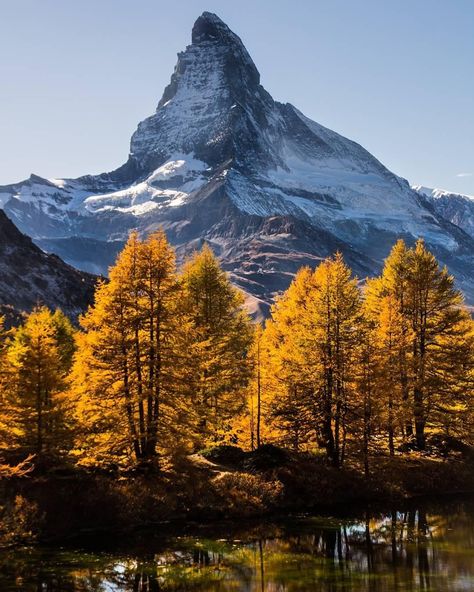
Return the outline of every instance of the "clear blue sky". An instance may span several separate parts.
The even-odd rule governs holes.
[[[193,22],[205,9],[216,13],[243,39],[261,74],[262,83],[277,100],[293,103],[311,118],[361,143],[391,169],[413,182],[474,194],[474,0],[178,0],[0,0],[0,184],[21,180],[33,172],[47,177],[74,176],[111,170],[126,160],[130,136],[139,121],[153,112],[176,62],[176,54],[189,43]]]

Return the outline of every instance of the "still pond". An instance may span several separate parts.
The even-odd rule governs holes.
[[[19,548],[0,552],[0,591],[5,592],[105,592],[206,591],[290,592],[294,591],[349,592],[371,592],[416,591],[445,592],[474,591],[474,499],[426,503],[382,512],[365,510],[348,516],[296,517],[277,523],[265,522],[237,525],[222,525],[204,529],[175,527],[173,534],[159,529],[127,537],[91,537],[68,546]]]

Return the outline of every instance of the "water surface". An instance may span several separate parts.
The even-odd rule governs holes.
[[[265,522],[243,526],[225,525],[190,534],[181,529],[172,535],[154,531],[127,537],[92,538],[75,547],[21,548],[0,553],[0,591],[51,592],[65,591],[76,592],[237,591],[280,592],[292,591],[351,592],[383,592],[404,591],[457,592],[474,590],[474,499],[447,503],[422,504],[406,509],[394,509],[384,513],[365,511],[350,518],[330,517],[293,518],[277,524]]]

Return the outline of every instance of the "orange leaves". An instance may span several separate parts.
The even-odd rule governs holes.
[[[74,347],[74,331],[68,319],[59,311],[53,313],[44,307],[39,307],[29,314],[22,325],[14,331],[7,348],[8,373],[4,384],[11,421],[10,434],[15,443],[27,452],[56,454],[68,448],[69,429],[67,416],[68,401],[65,395],[66,379],[71,363]]]
[[[368,472],[370,446],[388,435],[389,449],[394,455],[397,443],[415,431],[421,448],[425,432],[440,430],[471,438],[473,429],[474,341],[473,323],[452,280],[420,240],[412,249],[399,240],[387,259],[381,276],[368,281],[363,291],[339,252],[312,270],[306,266],[299,271],[286,292],[277,298],[264,329],[254,327],[244,309],[243,294],[232,285],[209,246],[192,255],[179,274],[176,268],[174,251],[161,230],[143,240],[133,232],[110,272],[110,281],[98,284],[94,304],[80,321],[82,330],[76,333],[62,313],[40,308],[29,315],[22,326],[10,334],[0,329],[0,375],[3,403],[0,419],[0,446],[22,447],[27,451],[70,453],[78,464],[93,466],[104,464],[127,465],[132,462],[156,462],[159,455],[198,449],[204,445],[222,442],[252,446],[271,441],[297,449],[323,449],[334,464],[340,467],[349,449],[357,455],[362,449]]]
[[[73,390],[78,393],[76,413],[82,429],[77,448],[84,451],[82,462],[89,463],[91,456],[127,462],[132,458],[139,462],[156,458],[157,454],[205,440],[210,433],[217,435],[229,427],[226,422],[239,404],[240,392],[246,380],[245,352],[251,335],[250,323],[242,308],[243,296],[232,286],[210,249],[206,248],[192,257],[179,276],[175,270],[175,253],[160,230],[143,241],[133,232],[110,272],[110,282],[98,287],[95,304],[80,322],[85,332],[78,340],[78,352],[74,369]]]

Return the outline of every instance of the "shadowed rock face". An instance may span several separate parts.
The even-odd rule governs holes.
[[[457,277],[469,300],[474,301],[474,239],[444,216],[427,197],[413,190],[405,180],[393,174],[361,146],[307,118],[292,105],[275,102],[261,85],[259,72],[241,41],[216,15],[204,12],[193,27],[191,44],[178,57],[178,62],[154,114],[142,121],[132,136],[128,161],[114,172],[74,179],[44,179],[33,175],[24,182],[0,188],[0,203],[16,224],[43,248],[59,254],[67,261],[89,271],[105,273],[132,228],[145,234],[163,226],[181,257],[208,241],[236,283],[245,289],[253,306],[267,308],[277,292],[286,288],[299,265],[315,263],[339,249],[361,278],[378,272],[394,241],[401,236],[411,243],[421,236]]]
[[[7,315],[9,321],[15,321],[20,311],[31,311],[37,304],[44,304],[53,310],[60,307],[73,321],[92,303],[94,288],[97,278],[89,274],[79,271],[68,265],[56,256],[46,254],[32,242],[30,238],[22,234],[7,217],[4,212],[0,210],[0,312]]]

